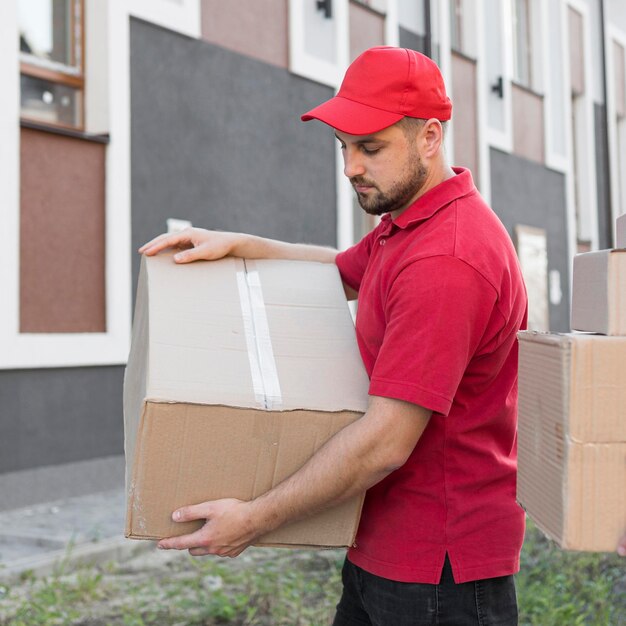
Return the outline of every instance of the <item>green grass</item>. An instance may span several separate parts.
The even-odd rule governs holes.
[[[521,561],[521,571],[516,578],[521,626],[576,626],[580,625],[601,626],[626,626],[626,559],[613,554],[600,554],[562,551],[542,535],[529,520]]]
[[[52,575],[38,578],[28,573],[16,584],[0,586],[0,626],[212,626],[221,625],[276,626],[323,626],[331,623],[340,588],[341,551],[301,551],[254,549],[235,560],[179,558],[159,567],[153,566],[131,570],[123,563],[70,571],[69,561],[61,564]],[[545,539],[529,521],[522,557],[522,570],[517,579],[521,626],[620,626],[626,623],[626,560],[613,555],[563,552]]]

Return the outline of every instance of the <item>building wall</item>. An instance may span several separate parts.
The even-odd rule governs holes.
[[[123,449],[122,393],[123,366],[4,371],[0,372],[0,398],[2,429],[0,440],[0,510],[27,505],[37,501],[54,499],[70,494],[74,495],[121,486],[124,474]]]
[[[167,217],[190,219],[195,225],[218,229],[241,231],[288,240],[334,245],[336,241],[335,178],[335,140],[331,131],[319,123],[302,124],[298,116],[332,95],[332,89],[292,74],[285,69],[215,45],[201,39],[193,39],[134,18],[130,28],[132,226],[133,286],[137,280],[140,244],[165,230]],[[34,501],[119,486],[123,478],[123,423],[122,410],[123,366],[0,371],[0,391],[3,431],[0,441],[0,485],[3,494],[0,509],[29,504]]]
[[[285,70],[202,41],[196,41],[134,19],[131,25],[132,178],[132,235],[133,249],[164,230],[166,218],[175,217],[191,220],[194,225],[215,229],[241,231],[288,240],[330,245],[336,242],[334,135],[322,124],[300,122],[300,115],[332,95],[332,89],[293,75]],[[134,255],[133,285],[138,272],[139,256]]]
[[[545,229],[547,237],[548,270],[557,270],[561,277],[562,298],[559,305],[549,304],[550,330],[557,332],[567,332],[569,328],[569,311],[570,293],[568,279],[570,269],[567,251],[567,241],[564,236],[567,226],[565,192],[565,177],[560,173],[549,169],[539,164],[496,149],[490,149],[490,158],[492,187],[491,192],[491,205],[504,224],[511,237],[515,239],[515,225],[521,225]]]
[[[0,251],[0,286],[9,304],[0,308],[0,418],[4,427],[0,443],[0,508],[119,485],[123,477],[121,403],[124,361],[128,347],[132,285],[136,284],[139,261],[137,246],[165,230],[167,218],[182,218],[210,228],[243,231],[293,241],[348,246],[359,231],[353,216],[353,194],[341,173],[341,161],[330,129],[319,123],[301,124],[299,115],[334,94],[349,59],[368,45],[385,42],[424,51],[428,43],[454,93],[455,111],[472,112],[471,123],[453,119],[450,131],[452,155],[469,164],[461,149],[476,146],[474,173],[481,190],[514,238],[519,224],[547,231],[548,270],[560,273],[561,302],[549,304],[550,330],[568,331],[572,255],[576,249],[576,217],[573,210],[575,172],[571,132],[571,80],[567,12],[569,6],[584,16],[582,56],[573,69],[585,69],[588,87],[580,113],[580,162],[592,247],[610,247],[614,213],[626,206],[626,193],[620,185],[626,159],[626,123],[621,103],[626,97],[610,91],[604,103],[601,83],[598,0],[533,0],[537,15],[532,44],[537,74],[533,145],[515,110],[520,101],[511,80],[511,17],[500,0],[465,0],[464,36],[477,72],[454,85],[447,2],[433,3],[430,28],[426,28],[425,0],[335,1],[331,20],[312,3],[290,0],[221,3],[216,0],[134,0],[128,3],[87,0],[87,132],[107,136],[103,163],[98,161],[98,202],[89,231],[100,248],[87,266],[68,276],[81,261],[80,254],[52,281],[41,275],[53,266],[42,256],[23,258],[46,238],[47,227],[38,214],[21,208],[19,196],[34,196],[33,207],[42,212],[49,195],[38,179],[40,151],[19,168],[20,140],[33,133],[19,129],[19,59],[16,47],[17,0],[9,0],[0,23],[0,76],[7,96],[0,101],[0,181],[3,191],[3,226],[10,235]],[[76,318],[91,325],[66,327],[71,307],[51,312],[30,296],[55,295],[58,302],[74,296],[76,286],[89,285]],[[605,4],[611,40],[626,46],[626,12],[622,0],[610,0]],[[55,201],[68,223],[87,227],[77,199],[70,215],[60,192]],[[624,67],[612,56],[612,71],[624,82]],[[503,93],[498,96],[492,87],[502,77]]]

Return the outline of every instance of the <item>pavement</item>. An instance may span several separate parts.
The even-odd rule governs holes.
[[[62,564],[66,567],[78,564],[93,564],[114,561],[120,562],[133,558],[141,553],[155,550],[155,542],[131,540],[124,537],[125,514],[125,489],[121,489],[49,502],[13,510],[0,511],[0,579],[5,581],[15,579],[28,570],[38,575],[47,575]]]

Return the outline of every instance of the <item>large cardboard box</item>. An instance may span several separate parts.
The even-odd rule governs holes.
[[[626,214],[625,214],[618,217],[616,221],[616,248],[626,248]]]
[[[127,497],[126,537],[154,539],[187,533],[201,526],[201,522],[178,524],[171,521],[171,512],[180,506],[225,497],[248,500],[263,493],[298,469],[332,435],[361,416],[367,407],[368,379],[357,348],[354,327],[336,267],[332,264],[285,261],[256,261],[228,258],[218,261],[176,265],[168,253],[143,259],[139,279],[131,352],[126,372],[124,394]],[[259,545],[314,546],[349,546],[354,540],[363,499],[362,495],[306,520],[289,525],[260,538]]]
[[[519,377],[518,500],[538,526],[564,549],[595,551],[614,551],[626,526],[626,337],[607,337],[598,335],[542,333],[519,332]]]
[[[626,249],[612,249],[579,254],[574,257],[571,326],[573,330],[599,333],[607,335],[626,335]]]

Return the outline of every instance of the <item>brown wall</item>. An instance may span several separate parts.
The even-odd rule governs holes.
[[[352,61],[360,54],[370,47],[384,45],[385,38],[384,33],[385,20],[383,16],[376,12],[356,2],[350,2],[349,7],[350,56],[350,61]]]
[[[202,0],[201,17],[202,37],[206,40],[226,48],[284,68],[288,68],[288,0],[256,0],[252,2],[248,0]]]
[[[20,331],[26,333],[100,332],[106,331],[105,306],[105,144],[24,128],[21,132],[21,171],[20,192],[21,196],[20,249]]]
[[[454,165],[470,168],[476,184],[480,180],[478,166],[478,146],[477,115],[476,62],[464,56],[452,51],[452,75],[454,104],[452,122],[454,130]]]
[[[512,87],[513,123],[513,152],[517,155],[543,164],[545,155],[544,142],[544,120],[543,97],[513,83]]]
[[[580,95],[585,92],[584,55],[584,42],[583,31],[584,27],[583,18],[581,14],[570,7],[568,10],[569,32],[570,70],[571,89],[574,94]]]

